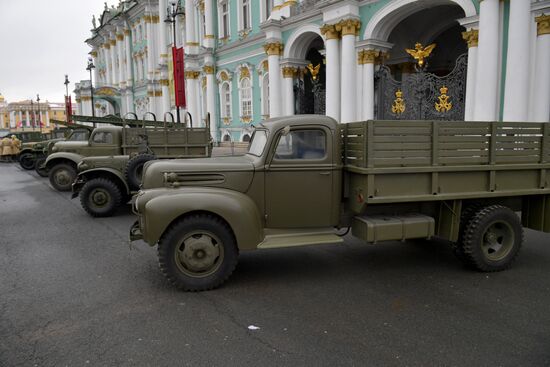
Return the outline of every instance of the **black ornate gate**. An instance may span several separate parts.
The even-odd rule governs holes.
[[[294,91],[296,98],[295,112],[298,114],[315,114],[324,115],[326,110],[326,92],[323,85],[317,80],[312,82],[311,91],[306,91],[304,80],[298,79],[298,80],[294,87]]]
[[[397,81],[392,77],[390,69],[386,66],[382,66],[375,76],[376,102],[375,114],[377,119],[386,120],[463,120],[466,90],[467,54],[463,54],[457,59],[455,67],[452,72],[445,76],[439,77],[433,74],[421,71],[409,75],[402,81]]]

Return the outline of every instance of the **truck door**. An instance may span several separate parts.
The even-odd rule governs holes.
[[[285,132],[280,132],[278,137],[275,137],[274,151],[270,153],[271,161],[266,167],[265,193],[266,211],[266,227],[271,228],[299,228],[331,226],[333,177],[335,173],[333,161],[331,133],[329,129],[321,126],[295,129]]]
[[[120,150],[120,147],[115,140],[112,131],[96,131],[92,136],[91,141],[89,147],[89,153],[85,155],[101,156],[118,155]]]

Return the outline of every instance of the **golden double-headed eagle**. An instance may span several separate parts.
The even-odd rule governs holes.
[[[413,57],[417,61],[420,68],[424,67],[425,59],[428,58],[431,53],[436,46],[436,44],[434,43],[429,45],[425,47],[423,47],[421,43],[416,43],[415,45],[415,49],[405,49],[405,51]]]
[[[318,64],[317,66],[313,66],[313,65],[311,62],[308,66],[307,64],[307,68],[310,72],[313,80],[315,81],[320,70],[320,66],[322,65]]]

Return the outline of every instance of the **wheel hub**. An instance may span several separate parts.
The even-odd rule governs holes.
[[[67,185],[71,183],[70,180],[70,175],[67,171],[63,170],[56,172],[56,180],[58,184],[63,185]]]
[[[511,228],[508,224],[499,221],[493,223],[487,228],[483,238],[482,248],[488,259],[495,261],[500,260],[507,256],[513,246],[514,240],[514,234]]]
[[[94,204],[98,206],[102,206],[106,204],[108,201],[109,197],[107,193],[102,190],[95,190],[92,194],[92,200]]]
[[[194,235],[185,239],[183,243],[184,247],[179,251],[179,259],[183,266],[188,269],[195,272],[203,272],[207,271],[213,267],[220,254],[219,246],[213,238],[206,234],[197,234],[199,235]]]

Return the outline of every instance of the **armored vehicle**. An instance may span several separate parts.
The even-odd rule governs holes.
[[[132,147],[126,146],[126,155],[96,156],[83,158],[77,167],[79,173],[73,185],[73,198],[80,196],[80,202],[86,212],[95,217],[104,217],[112,215],[119,206],[128,202],[131,197],[139,188],[143,165],[150,160],[172,158],[187,158],[210,157],[212,150],[212,144],[209,126],[198,128],[189,128],[182,124],[168,125],[166,123],[162,126],[126,129],[126,137],[122,140],[131,141],[140,136],[144,144],[140,147]]]
[[[329,117],[307,115],[273,119],[256,127],[246,156],[237,157],[149,162],[144,169],[141,189],[132,208],[139,217],[130,230],[130,240],[143,240],[152,246],[158,244],[159,268],[173,285],[186,290],[199,291],[217,287],[227,279],[235,268],[239,251],[342,242],[342,230],[350,229],[352,235],[369,243],[397,240],[440,238],[450,241],[458,258],[470,267],[482,271],[498,271],[510,267],[523,242],[523,227],[550,233],[550,128],[549,124],[529,123],[414,121],[368,121],[339,125]]]

